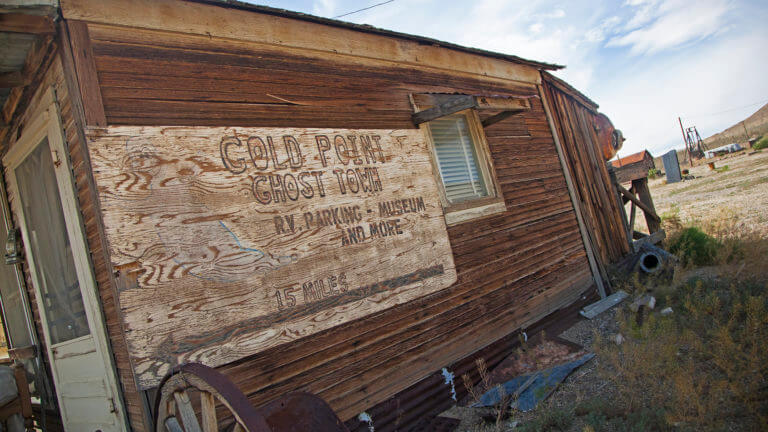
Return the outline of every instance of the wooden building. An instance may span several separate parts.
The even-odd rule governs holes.
[[[175,365],[194,361],[218,368],[257,406],[292,391],[305,390],[323,397],[352,430],[360,427],[358,413],[370,413],[378,430],[407,429],[450,405],[450,387],[441,382],[440,369],[471,374],[475,357],[493,364],[509,353],[520,332],[532,332],[608,289],[604,268],[630,251],[620,206],[601,153],[600,139],[614,130],[598,120],[597,104],[549,73],[560,66],[302,14],[228,1],[202,0],[63,0],[1,9],[0,30],[33,42],[9,42],[2,49],[24,50],[25,62],[0,78],[4,86],[1,137],[7,229],[17,232],[23,260],[3,268],[11,273],[2,292],[4,315],[26,311],[5,324],[29,333],[23,343],[39,346],[40,395],[45,393],[67,430],[151,430],[153,394],[162,377]]]
[[[655,164],[653,156],[646,150],[608,162],[615,171],[617,180],[622,183],[629,182],[635,179],[643,178],[648,176],[649,170],[655,168]]]

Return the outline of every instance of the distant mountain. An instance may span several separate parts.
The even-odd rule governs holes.
[[[705,147],[709,149],[736,142],[740,143],[744,143],[748,142],[747,133],[750,138],[757,137],[768,134],[768,103],[753,114],[741,122],[737,123],[721,132],[704,139]]]

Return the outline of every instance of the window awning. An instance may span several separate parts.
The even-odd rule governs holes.
[[[418,107],[427,108],[412,114],[412,120],[415,125],[431,121],[464,110],[473,108],[479,110],[495,110],[500,112],[489,117],[482,121],[483,126],[486,127],[517,113],[531,110],[529,98],[523,97],[450,94],[423,93],[412,95],[414,104]]]

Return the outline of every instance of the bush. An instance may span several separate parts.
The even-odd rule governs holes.
[[[698,266],[712,265],[722,244],[717,240],[695,227],[689,227],[683,229],[678,233],[670,238],[668,247],[670,252],[676,255],[680,258],[683,265],[688,265],[692,264]]]
[[[661,177],[662,173],[659,169],[651,168],[650,168],[648,172],[648,177],[651,179],[655,179],[659,177]]]
[[[761,138],[754,144],[753,149],[758,150],[768,148],[768,136],[764,136]]]
[[[627,341],[620,345],[600,339],[595,348],[602,364],[608,366],[601,373],[616,386],[618,396],[611,400],[613,405],[624,408],[628,413],[625,430],[699,430],[707,431],[736,430],[768,430],[768,343],[768,295],[766,282],[750,278],[725,280],[693,279],[667,294],[658,294],[659,307],[671,306],[674,312],[668,317],[652,314],[641,324],[637,324],[634,314],[622,310],[617,314],[622,334],[627,335]],[[672,424],[683,427],[672,429]]]

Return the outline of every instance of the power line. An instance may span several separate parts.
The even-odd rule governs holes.
[[[768,101],[765,100],[761,101],[742,106],[731,108],[721,111],[713,113],[703,114],[699,114],[684,116],[689,119],[696,117],[707,117],[721,114],[753,106],[760,104],[768,103]]]
[[[388,0],[383,2],[372,5],[368,7],[357,10],[333,17],[333,19],[337,19],[343,17],[360,12],[367,10],[386,4],[387,4],[392,2],[396,0]]]

